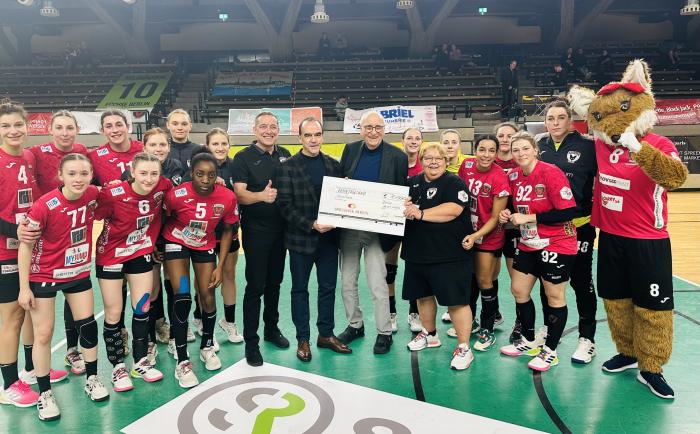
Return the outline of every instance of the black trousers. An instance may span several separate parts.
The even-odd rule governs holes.
[[[259,342],[258,332],[261,306],[261,296],[264,300],[263,320],[266,334],[277,331],[279,316],[278,308],[281,283],[283,279],[286,253],[282,232],[276,232],[264,231],[243,227],[242,234],[242,240],[246,262],[245,269],[246,284],[243,301],[243,335],[247,346],[257,346]]]

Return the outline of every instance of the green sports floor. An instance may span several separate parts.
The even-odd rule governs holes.
[[[399,331],[394,336],[394,346],[389,354],[377,356],[372,353],[374,339],[371,300],[362,274],[360,281],[362,306],[366,319],[367,336],[352,343],[353,355],[341,355],[312,346],[313,360],[304,364],[295,358],[295,334],[290,314],[290,277],[287,271],[280,298],[281,330],[292,342],[292,348],[283,351],[264,341],[261,347],[265,361],[386,392],[547,432],[600,433],[700,433],[700,344],[700,287],[674,277],[676,311],[674,353],[665,370],[665,376],[676,392],[676,400],[663,400],[652,395],[647,388],[636,381],[636,369],[612,376],[600,370],[603,361],[615,353],[601,302],[598,307],[597,356],[589,366],[571,364],[569,358],[577,343],[577,318],[573,293],[569,288],[568,298],[570,307],[567,328],[558,349],[560,364],[544,374],[534,373],[527,368],[526,358],[514,359],[501,356],[496,348],[484,353],[477,352],[475,361],[468,370],[459,372],[448,369],[455,340],[444,334],[450,325],[438,324],[443,347],[411,353],[405,347],[412,335],[407,326],[407,302],[398,301]],[[43,433],[50,432],[79,433],[116,432],[182,393],[172,375],[176,363],[160,344],[157,367],[165,373],[163,381],[150,384],[135,379],[135,390],[118,394],[112,391],[108,402],[93,404],[83,392],[84,379],[71,375],[68,380],[53,386],[62,412],[61,420],[47,423],[39,421],[34,408],[22,409],[6,406],[0,407],[0,433]],[[513,301],[508,290],[508,278],[505,269],[501,272],[500,303],[505,322],[497,336],[497,346],[506,342],[514,315]],[[224,369],[245,357],[243,344],[231,344],[226,341],[222,330],[217,325],[216,336],[221,345],[220,356]],[[53,367],[62,367],[64,352],[62,322],[58,321],[55,333]],[[241,325],[244,259],[241,254],[238,265],[238,293],[237,322]],[[100,343],[99,376],[109,385],[110,368],[103,347]],[[336,300],[336,333],[340,333],[346,324],[339,288]],[[193,357],[194,368],[201,382],[218,373],[206,371],[198,358]],[[312,290],[312,340],[315,339],[315,297]],[[100,291],[96,291],[96,313],[101,312]],[[190,354],[197,355],[198,341],[189,344]],[[450,432],[470,432],[469,427],[453,427]],[[59,296],[57,318],[62,318],[62,296]],[[400,265],[397,283],[402,281],[403,266]],[[312,275],[310,287],[314,288],[316,277]],[[220,296],[218,314],[223,315]]]

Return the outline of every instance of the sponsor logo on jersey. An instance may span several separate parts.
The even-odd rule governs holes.
[[[498,195],[499,199],[501,197],[505,197],[510,195],[508,191],[509,190],[502,190]]]
[[[213,216],[214,218],[221,217],[224,211],[224,205],[222,204],[214,204],[213,209]]]
[[[570,200],[573,198],[573,194],[571,189],[570,188],[565,186],[566,187],[562,187],[560,191],[560,196],[563,198],[561,199]]]
[[[426,195],[427,199],[431,199],[435,196],[437,192],[437,188],[436,187],[432,187],[428,189]]]
[[[102,270],[105,272],[121,272],[123,268],[123,264],[116,264],[112,265],[106,265],[102,267]]]
[[[42,145],[41,147],[40,145],[40,150],[45,153],[52,153],[52,147],[49,145]]]
[[[174,194],[176,198],[179,198],[187,195],[186,187],[185,189],[184,187],[176,190],[175,190]]]
[[[155,193],[154,192],[153,199],[155,201],[157,201],[163,197],[163,191],[159,191]]]
[[[508,174],[508,177],[511,182],[512,181],[516,180],[518,177],[518,172],[512,171]]]
[[[631,184],[630,180],[617,177],[609,175],[599,172],[599,180],[602,184],[624,190],[630,190]]]
[[[32,189],[31,188],[27,189],[21,189],[17,191],[17,204],[18,208],[24,208],[28,207],[32,205],[33,201]]]
[[[7,238],[6,241],[6,249],[11,250],[17,250],[19,246],[19,240],[12,238]]]
[[[124,186],[121,186],[117,187],[110,189],[110,194],[111,192],[112,196],[118,196],[124,194],[125,194],[125,189],[122,187]]]
[[[534,186],[534,191],[537,198],[542,198],[546,195],[545,194],[546,189],[544,184],[538,184]]]
[[[567,161],[572,164],[579,160],[581,156],[581,153],[577,151],[568,151],[567,156]]]
[[[470,169],[474,166],[474,162],[472,161],[466,161],[465,163],[465,167],[468,169]]]
[[[482,195],[480,196],[488,197],[491,192],[491,185],[487,183],[485,183],[481,188],[480,194]]]
[[[108,154],[109,152],[110,151],[106,148],[100,148],[102,149],[97,149],[96,153],[98,157],[99,156],[103,156]]]
[[[65,258],[64,265],[67,266],[79,265],[85,262],[89,259],[89,244],[84,244],[68,248],[65,253]]]
[[[86,240],[86,228],[84,225],[83,227],[72,230],[70,234],[71,238],[71,245],[73,245],[87,241]]]
[[[66,279],[75,277],[81,274],[81,273],[89,271],[91,268],[91,263],[87,262],[89,263],[82,265],[78,267],[67,269],[57,269],[53,270],[53,279]]]
[[[462,202],[466,203],[469,199],[469,196],[466,191],[462,190],[461,189],[458,193],[458,199]]]
[[[56,197],[54,197],[52,198],[46,202],[46,204],[49,210],[53,210],[54,209],[60,205],[60,200]]]
[[[172,243],[166,243],[165,248],[165,252],[178,252],[182,251],[182,246],[178,244]]]
[[[126,245],[132,245],[138,243],[142,241],[146,238],[147,232],[147,227],[144,228],[135,230],[128,234],[126,241]]]
[[[150,238],[146,238],[142,243],[138,244],[134,244],[125,248],[115,248],[115,257],[126,257],[132,255],[138,251],[143,249],[152,247],[152,243]]]
[[[576,235],[574,227],[575,228],[574,224],[570,221],[566,221],[563,226],[565,234],[568,236],[572,236]]]
[[[23,222],[27,216],[27,213],[20,212],[15,214],[15,224],[19,224]]]
[[[623,197],[609,194],[602,192],[601,195],[601,202],[602,206],[610,210],[621,212],[623,205]]]
[[[10,162],[9,164],[5,166],[5,167],[9,169],[13,167],[16,163],[17,162]]]
[[[13,274],[18,273],[18,265],[16,264],[6,264],[1,266],[1,274]]]

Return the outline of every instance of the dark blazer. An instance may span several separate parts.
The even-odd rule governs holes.
[[[319,199],[308,174],[300,151],[280,164],[277,173],[277,202],[285,222],[285,245],[288,250],[308,254],[314,252],[318,243],[319,233],[311,228],[317,217],[319,204]],[[328,155],[321,153],[324,162],[325,176],[341,177],[340,163]],[[337,240],[337,230],[331,230],[328,234]]]
[[[388,184],[399,185],[407,185],[408,171],[408,162],[407,155],[397,147],[387,142],[383,141],[382,158],[380,169],[379,182]],[[343,177],[352,178],[365,145],[363,139],[346,145],[343,151],[340,163]],[[380,234],[380,241],[382,249],[386,252],[392,249],[395,244],[400,241],[401,237],[394,236],[390,235]]]

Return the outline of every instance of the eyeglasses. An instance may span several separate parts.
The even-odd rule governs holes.
[[[374,126],[370,125],[366,125],[362,127],[364,131],[368,132],[368,133],[373,131],[373,130],[378,133],[382,132],[384,129],[385,128],[384,125],[376,125]]]
[[[424,157],[423,160],[424,161],[428,163],[437,162],[439,162],[445,160],[445,158],[443,157]]]

